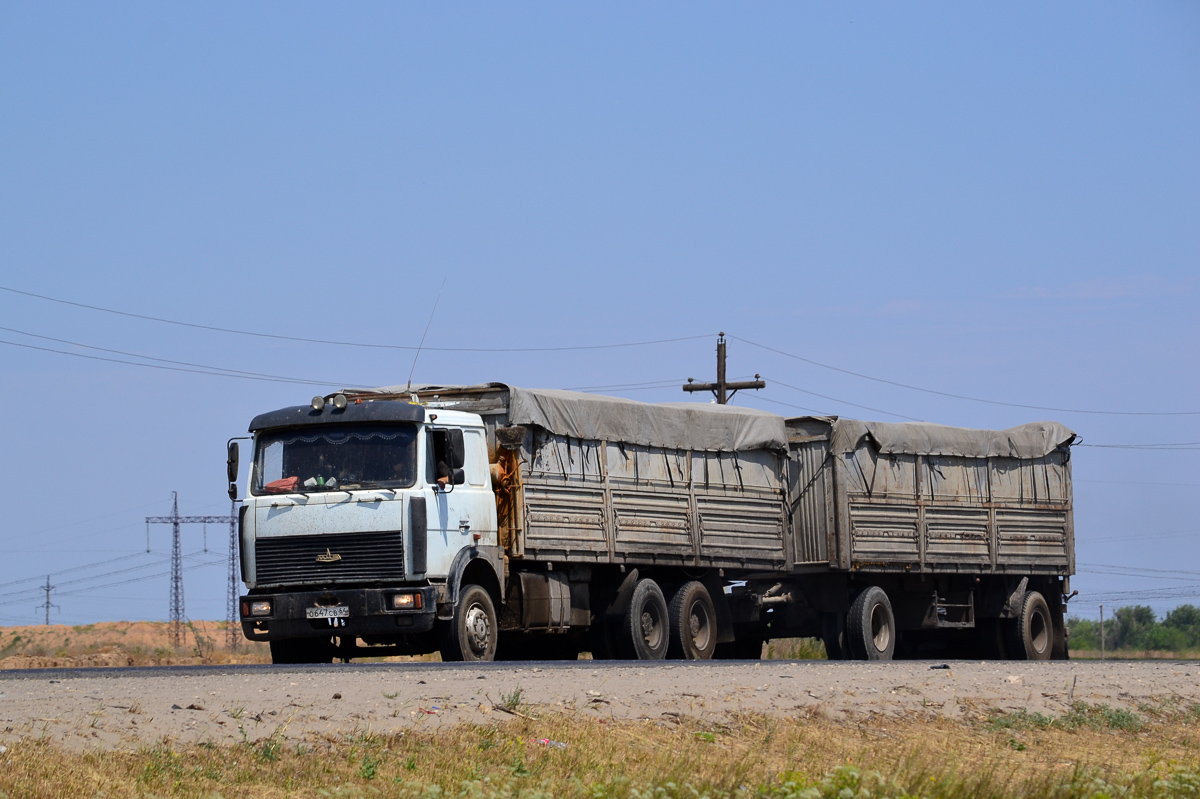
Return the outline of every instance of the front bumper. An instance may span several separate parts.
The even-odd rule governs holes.
[[[312,637],[345,636],[388,636],[421,633],[433,628],[436,611],[437,593],[433,586],[416,587],[335,589],[322,591],[267,593],[241,597],[241,622],[244,635],[249,640],[264,641]],[[308,608],[343,605],[349,609],[348,617],[332,619],[309,619],[306,614]],[[422,599],[422,609],[396,610],[390,607],[391,596],[397,593],[419,593]],[[249,602],[271,601],[271,615],[251,617],[245,614]]]

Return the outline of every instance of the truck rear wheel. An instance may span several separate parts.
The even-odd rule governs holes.
[[[291,639],[270,640],[269,645],[273,664],[304,664],[331,663],[334,659],[335,652],[331,638],[301,638]]]
[[[1023,598],[1016,618],[1006,620],[1008,629],[1008,654],[1017,660],[1048,661],[1051,657],[1054,640],[1054,628],[1048,604],[1040,592],[1028,590]]]
[[[453,618],[442,626],[441,654],[443,661],[494,661],[497,643],[497,620],[493,601],[487,590],[477,584],[462,585]]]
[[[861,592],[852,604],[847,617],[846,632],[846,641],[850,656],[857,660],[892,660],[897,638],[894,614],[886,592],[877,586],[872,586]]]
[[[698,581],[690,581],[678,589],[673,596],[669,606],[670,635],[668,649],[668,657],[694,660],[707,660],[712,658],[716,647],[717,632],[715,606],[705,586]]]
[[[625,658],[643,660],[661,660],[666,656],[669,640],[668,608],[662,591],[652,579],[641,579],[637,583],[618,633],[618,643]]]

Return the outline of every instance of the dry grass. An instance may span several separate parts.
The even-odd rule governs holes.
[[[1178,652],[1150,650],[1108,650],[1105,654],[1106,659],[1155,660],[1200,660],[1200,651],[1184,651]],[[1070,654],[1073,660],[1099,660],[1101,655],[1100,650],[1080,650],[1072,649]]]
[[[958,797],[1075,797],[1109,795],[1126,786],[1132,796],[1198,796],[1200,759],[1200,709],[1169,706],[1144,710],[1137,725],[1106,723],[1102,709],[1084,707],[1078,712],[1095,722],[1069,724],[1032,717],[999,717],[984,711],[965,721],[871,718],[842,722],[816,716],[781,719],[747,716],[731,726],[710,726],[679,715],[656,721],[622,722],[577,716],[521,705],[522,715],[491,726],[466,725],[385,735],[365,731],[349,737],[287,740],[282,729],[270,739],[229,747],[159,745],[137,750],[66,754],[48,740],[16,742],[0,758],[0,790],[10,797],[141,796],[306,797],[326,796],[473,797],[543,796],[622,797],[742,796],[747,797],[901,796]]]
[[[185,644],[177,649],[170,646],[168,624],[163,622],[111,622],[72,626],[64,625],[40,625],[0,628],[0,669],[64,667],[97,667],[251,663],[271,662],[267,645],[246,640],[239,635],[238,645],[232,649],[227,646],[226,622],[196,621],[185,632]]]

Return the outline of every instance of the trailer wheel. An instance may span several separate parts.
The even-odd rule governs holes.
[[[291,639],[270,640],[269,645],[273,664],[304,664],[331,663],[334,659],[335,652],[331,638],[301,638]]]
[[[637,582],[618,634],[618,641],[624,656],[630,659],[649,660],[662,660],[667,653],[669,638],[668,608],[662,591],[652,579],[642,579]]]
[[[1008,654],[1017,660],[1048,661],[1051,657],[1054,640],[1054,628],[1048,604],[1040,592],[1028,591],[1023,597],[1019,612],[1015,618],[1007,620],[1008,636]]]
[[[698,581],[691,581],[679,588],[672,597],[669,607],[670,636],[667,655],[672,658],[694,660],[707,660],[712,658],[716,647],[717,631],[715,607],[709,593],[703,584]]]
[[[897,638],[894,614],[886,592],[877,586],[872,586],[861,592],[852,604],[847,617],[846,640],[850,656],[858,660],[892,660]]]
[[[443,661],[491,661],[495,657],[498,627],[493,601],[487,590],[476,584],[462,585],[453,618],[442,627],[441,654]]]

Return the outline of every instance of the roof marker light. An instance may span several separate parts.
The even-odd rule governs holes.
[[[346,409],[348,400],[344,394],[338,393],[333,398],[333,404],[335,408],[340,411]]]
[[[311,406],[314,411],[320,412],[325,405],[325,399],[321,396],[314,396],[311,401]]]

